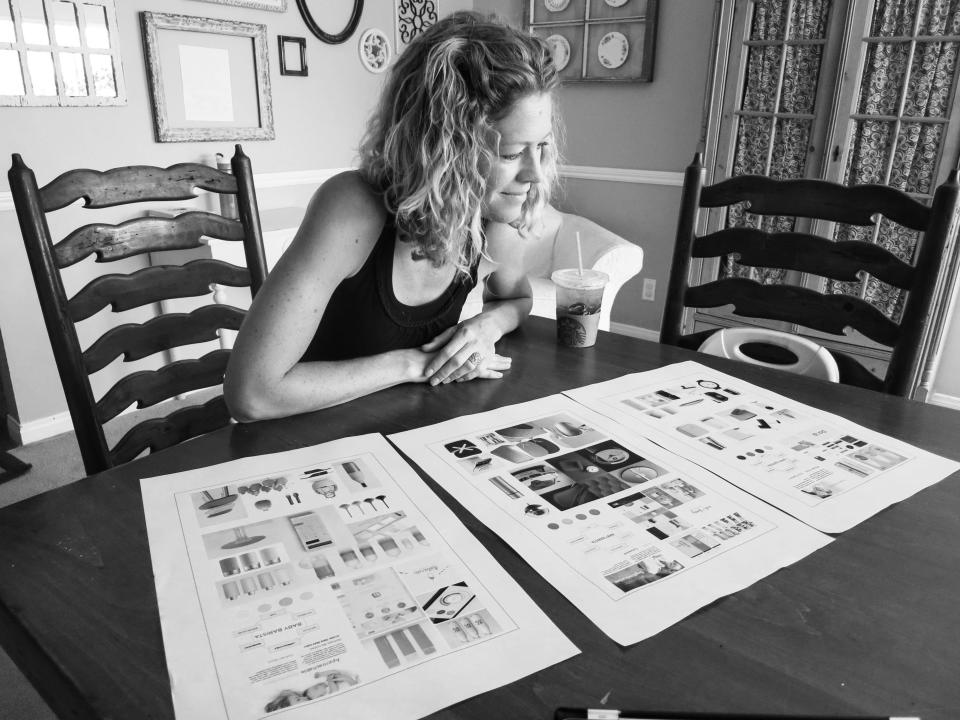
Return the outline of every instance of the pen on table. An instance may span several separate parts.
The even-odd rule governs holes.
[[[916,716],[876,716],[804,715],[721,713],[700,712],[644,711],[601,709],[567,708],[563,707],[556,710],[553,720],[757,720],[922,720]]]

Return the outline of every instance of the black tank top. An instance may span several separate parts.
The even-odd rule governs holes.
[[[429,341],[446,329],[457,323],[466,297],[476,284],[478,262],[474,263],[468,279],[458,274],[440,297],[423,305],[409,306],[398,301],[393,291],[392,281],[393,259],[396,231],[393,218],[388,216],[377,242],[359,272],[341,282],[333,292],[315,335],[303,356],[304,361],[349,359],[377,354],[391,350],[417,347]]]

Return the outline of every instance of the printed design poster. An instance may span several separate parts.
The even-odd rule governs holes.
[[[829,538],[734,487],[701,468],[669,452],[619,424],[560,395],[556,395],[389,436],[391,441],[472,513],[496,532],[605,633],[623,646],[638,642],[664,629],[712,601],[743,588],[829,543]]]
[[[262,456],[141,482],[165,648],[176,714],[182,718],[249,720],[264,718],[418,718],[454,703],[518,679],[578,653],[572,645],[380,435],[366,435],[290,452]]]
[[[890,505],[904,499],[960,469],[960,464],[842,419],[694,362],[686,362],[643,373],[639,373],[569,391],[566,396],[637,429],[661,444],[725,478],[746,491],[822,531],[832,533],[845,531]]]

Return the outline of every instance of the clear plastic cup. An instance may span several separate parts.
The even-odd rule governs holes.
[[[604,289],[610,278],[605,272],[589,269],[581,271],[575,268],[555,270],[550,276],[556,287],[557,340],[560,344],[569,347],[589,347],[595,345]]]

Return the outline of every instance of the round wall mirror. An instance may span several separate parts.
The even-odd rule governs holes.
[[[363,0],[352,0],[353,4],[352,10],[346,25],[341,31],[332,33],[324,31],[315,20],[309,6],[309,0],[296,0],[299,11],[307,27],[318,39],[329,44],[339,44],[348,39],[356,31],[363,8]]]

